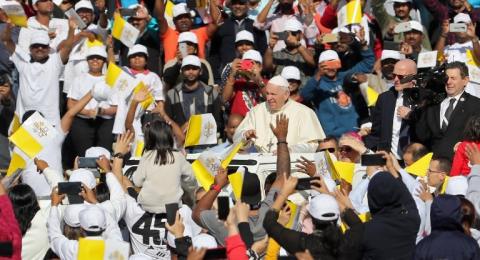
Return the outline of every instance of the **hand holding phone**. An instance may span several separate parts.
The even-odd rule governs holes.
[[[95,169],[97,168],[97,164],[96,160],[99,159],[96,157],[79,157],[78,160],[78,167],[81,168],[86,168]]]
[[[84,201],[83,197],[79,194],[82,192],[82,186],[81,182],[59,182],[58,185],[58,193],[59,195],[64,194],[66,194],[69,202],[71,204],[80,204],[84,202]]]
[[[382,166],[386,165],[386,159],[385,159],[383,154],[365,154],[361,156],[361,165],[364,166]]]
[[[299,191],[300,190],[308,190],[312,189],[312,186],[318,186],[318,184],[316,183],[312,183],[313,180],[320,180],[320,177],[313,177],[309,178],[299,178],[296,185],[295,190]]]
[[[229,204],[229,197],[225,196],[219,196],[217,197],[218,211],[218,219],[221,220],[225,221],[227,218],[229,214],[230,209]]]
[[[178,203],[171,203],[165,205],[167,217],[167,223],[171,226],[175,224],[176,216],[179,208],[178,207]]]

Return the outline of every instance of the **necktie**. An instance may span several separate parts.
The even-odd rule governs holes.
[[[442,125],[442,130],[445,131],[448,125],[450,118],[450,117],[452,113],[454,108],[454,104],[456,100],[457,99],[453,98],[451,99],[450,99],[448,108],[447,109],[445,112],[445,119],[447,120],[443,120]]]

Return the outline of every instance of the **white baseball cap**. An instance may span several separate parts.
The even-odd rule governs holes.
[[[466,177],[464,176],[454,176],[449,178],[448,179],[447,184],[445,192],[446,194],[455,195],[461,195],[466,196],[467,191],[468,187],[468,181]]]
[[[105,230],[106,226],[106,217],[104,212],[99,206],[95,205],[91,205],[85,204],[85,209],[81,210],[79,214],[80,225],[84,230],[92,232],[96,232]]]
[[[412,0],[392,0],[393,3],[412,3]]]
[[[201,64],[200,60],[197,56],[193,55],[187,55],[187,56],[183,58],[181,68],[182,68],[189,65],[194,66],[201,68]]]
[[[339,60],[339,57],[336,51],[330,50],[326,50],[322,52],[319,57],[319,63],[326,61],[333,60]]]
[[[289,31],[293,32],[302,31],[303,33],[303,25],[296,19],[290,19],[286,21],[284,25],[284,31]]]
[[[92,11],[94,10],[93,5],[92,6],[91,1],[87,0],[82,0],[78,2],[77,2],[74,7],[75,11],[78,11],[80,9],[88,9]]]
[[[80,182],[84,184],[90,189],[94,189],[96,186],[96,180],[92,172],[86,169],[84,169],[80,168],[71,172],[70,179],[69,177],[69,182]]]
[[[94,46],[89,48],[88,47],[86,57],[88,58],[90,56],[100,56],[106,59],[107,58],[107,54],[106,50],[104,46]]]
[[[280,75],[279,75],[272,77],[268,82],[268,84],[272,84],[273,85],[278,86],[286,90],[288,90],[289,84],[287,80],[283,77]]]
[[[333,196],[325,194],[319,194],[312,198],[307,206],[307,209],[309,213],[313,218],[324,221],[332,221],[337,220],[340,216],[340,210],[337,202]]]
[[[240,41],[248,41],[254,43],[254,38],[253,34],[246,30],[242,30],[236,34],[235,43],[239,42]]]
[[[63,219],[66,224],[71,227],[80,227],[79,213],[84,209],[86,208],[85,205],[87,204],[72,204],[66,206],[64,212],[64,217]]]
[[[34,31],[31,36],[30,39],[30,45],[39,44],[45,45],[49,45],[50,41],[47,31],[41,30],[32,30]]]
[[[293,79],[294,80],[300,81],[301,80],[300,71],[297,67],[293,66],[287,66],[285,67],[284,67],[281,73],[281,76],[286,79],[289,80]]]
[[[248,50],[242,55],[242,59],[247,60],[252,60],[257,62],[261,64],[263,63],[263,60],[261,55],[258,51],[254,50]]]
[[[172,12],[173,14],[173,18],[175,18],[181,15],[187,14],[191,14],[189,9],[186,4],[187,3],[180,3],[175,5],[174,4]]]
[[[409,21],[411,29],[414,30],[418,31],[423,33],[423,27],[421,23],[417,21],[413,20]]]
[[[204,248],[211,249],[219,247],[214,237],[208,234],[204,233],[202,233],[192,238],[192,244],[194,248]]]
[[[400,53],[399,51],[391,50],[383,50],[381,56],[381,60],[391,59],[400,60],[405,59],[405,55]]]
[[[85,157],[93,157],[97,158],[103,155],[104,156],[108,159],[110,159],[110,153],[106,148],[102,147],[89,147],[85,152]]]
[[[147,48],[143,45],[139,44],[135,44],[131,49],[130,47],[127,56],[128,57],[134,54],[136,54],[140,53],[145,54],[148,58],[148,53]]]
[[[459,13],[453,18],[453,22],[456,23],[463,23],[468,24],[472,23],[471,19],[469,15],[464,13]]]
[[[198,44],[198,39],[194,32],[187,31],[189,32],[184,32],[180,33],[178,39],[178,43],[185,42],[189,42],[193,43]]]
[[[99,102],[105,101],[109,100],[113,93],[113,90],[104,82],[106,81],[100,81],[96,83],[95,83],[92,89],[92,95],[95,100]]]

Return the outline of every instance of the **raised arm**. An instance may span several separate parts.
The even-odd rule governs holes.
[[[164,0],[155,0],[154,13],[155,17],[156,17],[159,24],[160,30],[160,35],[161,35],[165,34],[168,28],[168,24],[165,18],[165,5]]]
[[[75,117],[89,102],[92,98],[92,96],[91,92],[89,92],[84,96],[69,109],[68,110],[62,118],[61,121],[61,126],[62,130],[66,133],[70,130],[72,124]]]
[[[289,119],[283,114],[281,114],[276,116],[276,126],[270,125],[271,130],[277,138],[277,172],[276,179],[271,188],[276,188],[280,189],[283,185],[284,179],[290,177],[290,156],[288,148],[287,138]]]
[[[59,49],[59,54],[63,64],[65,64],[68,62],[70,53],[72,49],[74,42],[74,33],[76,26],[77,26],[73,20],[74,19],[69,19],[69,24],[68,37],[61,43],[61,47]]]
[[[210,38],[214,35],[218,28],[218,24],[222,21],[220,21],[222,17],[221,18],[221,13],[218,7],[215,3],[216,1],[209,0],[209,9],[212,20],[208,25],[207,29],[207,33]]]
[[[258,14],[256,23],[262,24],[266,22],[268,15],[275,1],[276,0],[269,0],[265,6],[259,14]]]

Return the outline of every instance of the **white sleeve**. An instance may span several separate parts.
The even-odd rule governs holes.
[[[369,212],[369,208],[368,205],[364,205],[363,203],[363,199],[365,196],[367,192],[369,183],[369,178],[365,178],[356,185],[356,187],[349,193],[349,197],[354,207],[355,211],[356,211],[360,214],[364,213]]]
[[[20,73],[22,73],[26,64],[28,63],[30,58],[27,52],[22,49],[19,45],[17,45],[14,52],[10,57],[11,60]]]
[[[158,76],[157,74],[154,74],[153,86],[150,87],[153,87],[153,94],[155,101],[165,101],[165,97],[163,91],[164,86],[163,86],[162,82]]]
[[[254,111],[252,110],[250,110],[235,131],[233,138],[234,143],[238,142],[242,139],[244,138],[244,133],[248,130],[255,129],[254,116]]]
[[[58,186],[58,183],[64,181],[64,179],[61,173],[54,169],[50,167],[46,167],[48,168],[44,169],[43,174],[45,177],[50,186],[51,190],[54,187]]]
[[[470,174],[466,177],[468,177],[468,187],[467,191],[466,198],[471,201],[475,208],[477,215],[480,215],[480,165],[474,165],[471,167],[471,171]]]
[[[412,195],[412,196],[416,193],[416,189],[418,185],[418,181],[416,180],[409,174],[403,169],[402,168],[399,172],[401,176],[403,182]]]
[[[103,234],[103,237],[106,239],[110,239],[123,241],[120,229],[118,225],[118,221],[115,221],[115,220],[102,206],[102,209],[104,209],[106,218],[106,228]]]
[[[109,171],[106,175],[106,182],[108,187],[110,191],[110,201],[114,212],[109,212],[114,218],[117,222],[121,219],[125,212],[126,207],[125,194],[121,185],[118,181],[116,177],[110,172]]]
[[[52,206],[50,210],[50,215],[47,221],[47,227],[50,246],[55,254],[61,259],[76,259],[78,250],[78,242],[74,240],[70,240],[65,237],[62,233],[60,226],[60,221],[59,210],[57,206]]]
[[[77,78],[76,77],[73,81],[72,87],[70,88],[68,92],[67,97],[72,99],[75,100],[80,100],[82,98],[79,93],[80,89],[79,88],[78,83],[81,82],[81,79]]]
[[[29,50],[30,37],[30,33],[32,29],[29,29],[28,27],[24,27],[20,29],[17,46],[18,46],[24,50],[26,51]]]
[[[425,236],[429,235],[431,232],[431,218],[430,220],[431,206],[433,201],[431,200],[426,202],[425,203]]]

